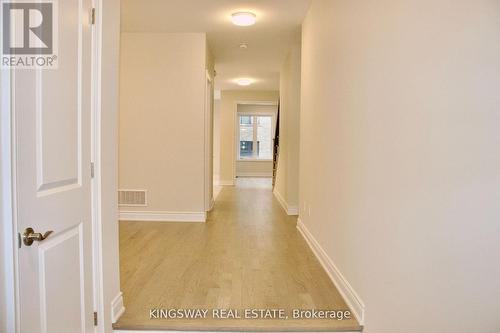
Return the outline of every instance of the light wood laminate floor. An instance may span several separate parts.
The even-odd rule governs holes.
[[[356,320],[297,320],[291,319],[293,309],[345,310],[347,306],[296,228],[296,217],[286,215],[273,195],[268,179],[240,179],[235,187],[224,187],[218,197],[215,206],[206,223],[120,222],[121,287],[124,294],[125,312],[116,325],[117,329],[261,331],[352,331],[361,330]],[[241,313],[245,309],[284,309],[290,319],[214,319],[209,315],[204,319],[181,320],[177,319],[150,319],[151,308],[176,309],[239,309]]]

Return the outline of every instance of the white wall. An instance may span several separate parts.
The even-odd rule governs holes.
[[[187,212],[205,212],[204,196],[205,162],[205,102],[207,50],[205,33],[123,33],[121,49],[120,110],[120,189],[148,189],[148,207],[123,207],[128,211]]]
[[[314,0],[303,25],[302,48],[302,89],[300,171],[301,219],[366,304],[366,333],[475,332],[500,332],[500,129],[500,43],[500,2],[491,0],[354,1],[350,0],[324,1]]]
[[[101,75],[102,79],[101,94],[101,160],[102,166],[100,178],[101,184],[101,191],[102,251],[103,292],[104,316],[102,320],[106,332],[112,332],[111,321],[111,302],[120,294],[119,248],[117,191],[118,185],[118,117],[119,95],[119,54],[120,32],[120,0],[107,0],[102,2],[102,62]]]
[[[265,160],[266,161],[251,161],[238,160],[236,163],[236,177],[272,177],[273,171],[273,162]]]
[[[289,53],[281,69],[280,78],[280,115],[279,156],[275,187],[274,191],[285,201],[286,205],[294,212],[298,210],[299,185],[299,148],[300,116],[300,109],[301,61],[300,63],[301,52],[300,37],[298,42],[293,44]]]
[[[237,102],[277,102],[280,94],[276,91],[253,91],[231,90],[225,90],[221,92],[220,111],[221,140],[220,145],[220,180],[221,184],[233,184],[235,176],[235,169],[234,165],[236,159],[235,132]]]

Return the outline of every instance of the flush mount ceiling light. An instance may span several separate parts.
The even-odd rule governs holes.
[[[246,43],[241,43],[239,46],[240,49],[247,49],[248,48],[248,44]]]
[[[256,15],[250,12],[237,12],[232,14],[231,19],[233,23],[234,24],[238,26],[250,26],[255,24],[256,20]]]
[[[253,83],[253,80],[248,78],[241,78],[236,80],[236,83],[241,86],[248,86]]]

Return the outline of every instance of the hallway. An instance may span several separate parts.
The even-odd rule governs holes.
[[[236,186],[223,188],[206,223],[196,223],[120,222],[120,243],[121,281],[126,311],[114,327],[118,329],[225,330],[270,330],[349,331],[361,329],[355,320],[335,320],[223,319],[213,319],[210,315],[204,319],[183,320],[177,319],[150,319],[150,309],[211,309],[230,309],[239,309],[241,314],[244,309],[284,309],[290,317],[293,309],[347,310],[347,306],[297,230],[295,216],[287,216],[273,195],[270,182],[266,179],[239,178]]]

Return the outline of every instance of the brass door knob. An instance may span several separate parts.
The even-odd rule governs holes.
[[[34,241],[38,241],[39,242],[44,240],[54,231],[50,231],[44,232],[46,233],[42,235],[41,233],[35,233],[33,229],[31,227],[27,227],[29,228],[26,228],[22,236],[23,241],[24,245],[28,246],[32,245]]]

